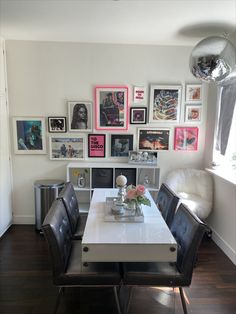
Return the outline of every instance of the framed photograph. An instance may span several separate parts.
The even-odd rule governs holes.
[[[186,97],[185,101],[191,103],[201,103],[202,99],[202,85],[200,84],[186,84]]]
[[[180,116],[181,94],[182,89],[180,85],[172,86],[151,85],[150,90],[150,99],[149,118],[149,122],[178,122]]]
[[[185,121],[188,122],[200,122],[201,120],[201,112],[202,108],[201,106],[187,105],[186,106],[185,117]]]
[[[62,133],[67,131],[66,122],[66,117],[48,117],[48,132],[53,133]]]
[[[51,160],[83,160],[85,157],[85,139],[84,135],[65,135],[63,136],[51,136],[49,137],[50,157]]]
[[[146,124],[147,120],[147,108],[145,107],[131,107],[130,110],[130,124]]]
[[[106,87],[108,86],[97,86],[95,89],[95,128],[98,130],[128,130],[128,87],[122,86]]]
[[[129,151],[132,150],[133,150],[133,134],[128,134],[122,135],[118,134],[114,135],[112,133],[111,138],[111,156],[114,157],[124,157],[129,156]]]
[[[138,129],[138,150],[143,151],[149,150],[154,151],[165,150],[169,150],[169,143],[170,131],[171,130],[167,129],[145,128],[147,129]]]
[[[13,117],[13,130],[14,146],[14,150],[15,154],[46,154],[45,128],[45,119],[41,117]]]
[[[174,145],[174,150],[185,151],[196,151],[198,147],[198,128],[196,127],[177,127],[175,128]]]
[[[88,157],[99,158],[104,158],[106,155],[106,135],[104,134],[88,134]]]
[[[70,132],[88,132],[92,131],[92,104],[91,102],[83,101],[68,101],[68,117],[69,119],[68,124],[68,128]]]

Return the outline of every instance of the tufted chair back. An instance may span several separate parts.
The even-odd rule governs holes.
[[[163,183],[161,186],[157,196],[157,201],[156,201],[158,209],[161,211],[162,215],[168,226],[170,226],[174,216],[177,204],[178,204],[179,198],[167,185]]]
[[[62,200],[57,198],[53,203],[43,222],[42,229],[48,245],[51,256],[53,271],[53,277],[54,281],[65,271],[70,254],[71,248],[71,236],[72,238],[71,230],[67,214]]]
[[[71,227],[72,233],[74,233],[76,229],[77,224],[80,217],[79,207],[77,199],[73,186],[70,182],[66,182],[65,186],[60,193],[58,197],[62,199],[65,205],[65,207],[67,211],[68,216]]]
[[[192,214],[189,210],[185,205],[181,203],[175,215],[172,223],[170,229],[178,244],[177,267],[180,273],[183,273],[185,278],[190,286],[192,275],[193,269],[196,259],[198,248],[201,242],[203,236],[206,231],[206,226],[196,215]]]

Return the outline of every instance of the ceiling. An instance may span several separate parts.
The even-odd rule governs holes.
[[[28,40],[96,43],[142,44],[151,45],[178,45],[193,46],[200,40],[208,36],[228,34],[236,40],[236,0],[122,0],[83,0],[0,0],[0,35],[7,40]]]

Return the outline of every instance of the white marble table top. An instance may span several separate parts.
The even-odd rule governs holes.
[[[176,261],[177,247],[176,242],[152,198],[148,190],[145,195],[151,200],[151,207],[142,205],[144,217],[144,223],[114,222],[110,222],[104,221],[106,197],[116,197],[118,189],[95,189],[93,195],[91,202],[87,221],[82,243],[82,257],[83,261]]]

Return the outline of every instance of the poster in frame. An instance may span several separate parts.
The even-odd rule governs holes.
[[[15,154],[46,154],[45,126],[45,118],[41,117],[13,117],[13,128],[14,150]]]
[[[146,124],[147,120],[147,108],[145,107],[131,107],[130,110],[130,124]]]
[[[56,116],[54,117],[48,117],[48,132],[51,133],[66,133],[67,129],[66,122],[66,117],[62,117]]]
[[[201,103],[202,101],[202,85],[200,84],[186,84],[186,92],[185,101],[189,103]]]
[[[92,102],[86,101],[68,101],[68,130],[71,132],[91,132],[92,130],[92,113],[93,111],[92,106]]]
[[[104,134],[88,134],[88,157],[93,158],[104,158],[106,155],[106,135]]]
[[[181,85],[173,85],[169,86],[159,85],[150,85],[150,94],[149,117],[149,123],[164,122],[178,122],[180,116],[181,94],[182,89]]]
[[[128,130],[128,114],[129,116],[128,107],[128,87],[124,86],[95,86],[95,130]]]
[[[175,128],[174,143],[174,150],[181,151],[197,151],[198,147],[198,127],[177,127]]]
[[[145,128],[141,129],[142,128],[138,129],[138,150],[141,151],[151,150],[152,151],[169,150],[170,129],[149,128]]]
[[[75,135],[68,134],[66,135],[57,135],[59,136],[53,135],[49,137],[50,159],[53,160],[84,160],[85,156],[85,136],[81,134]]]
[[[185,116],[185,122],[191,122],[196,123],[201,121],[201,113],[202,107],[200,106],[190,105],[186,105]]]
[[[129,151],[132,150],[133,150],[133,134],[112,134],[111,137],[111,157],[128,157],[129,155]]]

